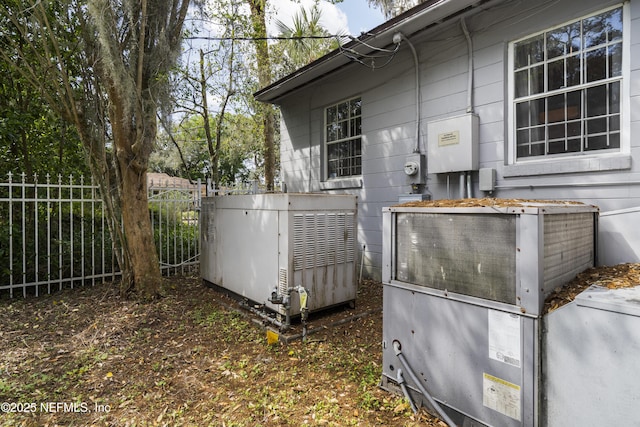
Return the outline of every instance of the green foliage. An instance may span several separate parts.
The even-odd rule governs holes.
[[[187,171],[186,175],[193,180],[200,178],[204,180],[211,175],[212,169],[211,160],[207,151],[202,117],[194,114],[172,129],[172,136],[178,143],[182,153],[183,163],[178,150],[167,134],[160,135],[155,152],[151,155],[150,168],[153,172],[164,172],[172,176],[185,176],[184,168],[186,164]],[[257,170],[261,165],[261,151],[258,133],[258,125],[253,118],[240,114],[228,114],[222,128],[222,139],[219,162],[220,185],[230,185],[240,182],[247,182],[258,174]]]
[[[198,251],[199,231],[197,217],[194,218],[194,209],[192,196],[190,192],[168,190],[159,194],[153,195],[150,200],[150,213],[155,242],[160,262],[164,267],[177,265],[196,255]]]
[[[0,204],[0,287],[14,283],[28,283],[49,281],[57,283],[63,281],[70,282],[73,276],[75,282],[82,282],[81,277],[89,277],[112,272],[111,268],[115,263],[110,236],[103,219],[101,211],[97,210],[92,214],[92,202],[56,203],[41,202],[36,205],[29,203]],[[102,271],[102,259],[105,259],[108,270]],[[12,224],[8,223],[11,217]]]
[[[174,142],[166,135],[159,140],[158,149],[151,162],[153,170],[194,179],[208,177],[216,180],[218,185],[226,186],[254,179],[260,179],[265,176],[265,146],[264,121],[260,111],[263,105],[255,101],[253,94],[259,87],[255,44],[248,41],[255,36],[254,22],[247,13],[247,0],[211,0],[197,22],[201,25],[188,31],[195,37],[205,31],[201,23],[206,21],[208,28],[215,28],[214,36],[221,39],[200,40],[197,47],[189,49],[183,56],[184,62],[174,73],[176,102],[180,109],[180,122],[173,125],[168,132],[174,137]],[[210,132],[205,132],[205,124],[209,124]]]
[[[53,175],[88,174],[83,149],[74,127],[69,125],[54,112],[38,90],[34,89],[24,77],[14,69],[14,64],[7,64],[7,56],[0,56],[0,170],[4,174],[10,172],[17,174],[24,172],[31,177],[35,173],[44,176],[47,172]],[[0,36],[0,46],[6,46],[8,42]],[[0,179],[7,179],[5,174]]]
[[[30,184],[0,187],[0,198],[14,201],[0,203],[0,287],[19,283],[50,282],[42,291],[46,292],[70,283],[78,284],[119,271],[112,241],[100,200],[97,196],[95,187],[77,185],[81,180],[66,181],[52,181],[52,186]],[[193,194],[176,191],[167,191],[159,195],[155,195],[150,204],[150,212],[161,263],[174,265],[193,257],[198,253],[198,219],[193,203]]]
[[[416,6],[424,2],[426,0],[368,0],[369,5],[380,10],[384,15],[386,19],[391,19]]]
[[[300,10],[294,15],[291,27],[278,19],[276,22],[280,37],[291,38],[287,40],[280,40],[272,47],[274,71],[278,77],[282,77],[308,64],[340,46],[338,38],[318,38],[329,36],[329,32],[319,23],[323,14],[316,3],[311,9],[307,10],[304,6],[300,6]]]
[[[155,120],[158,107],[166,101],[169,87],[168,75],[182,51],[182,28],[190,4],[201,5],[200,1],[183,0],[153,2],[99,0],[23,1],[8,0],[0,8],[0,59],[17,78],[12,79],[16,84],[6,87],[13,95],[9,99],[21,101],[22,111],[36,118],[49,117],[43,112],[35,111],[26,100],[39,97],[21,96],[23,87],[40,96],[57,116],[72,124],[78,135],[72,139],[73,133],[64,131],[63,138],[51,131],[52,125],[40,125],[39,120],[25,120],[33,125],[6,131],[5,146],[22,148],[4,151],[31,161],[31,154],[37,152],[50,160],[58,156],[70,165],[84,164],[77,155],[64,158],[64,147],[85,156],[93,177],[99,184],[108,209],[107,221],[124,258],[134,253],[133,248],[145,251],[153,262],[132,256],[122,263],[124,280],[123,290],[136,290],[143,299],[158,294],[159,270],[154,272],[156,256],[154,247],[148,247],[153,230],[147,228],[141,233],[132,233],[131,229],[140,224],[145,224],[146,211],[121,204],[144,202],[145,195],[136,194],[139,187],[136,181],[126,179],[127,174],[141,176],[147,169],[156,134]],[[50,135],[60,149],[57,153],[39,149],[46,139],[42,135]],[[111,153],[115,145],[125,157],[112,158]],[[132,214],[123,218],[120,213],[127,208]],[[78,150],[77,140],[82,140],[82,150]],[[34,128],[45,128],[45,132],[35,132]]]

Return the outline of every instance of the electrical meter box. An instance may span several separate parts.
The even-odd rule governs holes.
[[[434,121],[427,123],[427,144],[428,148],[427,163],[427,173],[440,173],[459,172],[479,170],[478,149],[479,117],[473,113]]]
[[[407,182],[410,184],[426,184],[425,167],[425,155],[417,153],[414,153],[408,156],[403,167],[403,170],[407,178]]]
[[[282,193],[277,194],[233,195],[203,198],[201,212],[201,257],[200,273],[203,280],[229,291],[252,302],[260,304],[276,313],[294,316],[300,314],[299,302],[293,297],[290,309],[270,301],[273,293],[284,296],[291,287],[302,286],[309,294],[307,302],[309,311],[314,311],[340,304],[353,302],[356,296],[357,200],[355,196],[310,194]]]

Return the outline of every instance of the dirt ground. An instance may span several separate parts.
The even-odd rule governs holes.
[[[237,302],[204,285],[198,277],[164,278],[165,298],[146,304],[119,298],[116,285],[106,284],[59,292],[48,296],[0,300],[0,413],[0,426],[63,426],[289,426],[312,425],[343,426],[445,426],[422,411],[414,415],[405,400],[377,388],[381,373],[382,284],[367,281],[359,289],[355,310],[344,307],[322,315],[311,315],[308,340],[292,339],[289,343],[268,344],[265,329],[255,320],[238,310]]]

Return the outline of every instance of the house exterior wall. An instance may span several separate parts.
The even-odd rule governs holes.
[[[281,164],[283,180],[290,192],[350,193],[358,196],[359,240],[361,247],[365,244],[364,263],[366,275],[379,279],[382,260],[382,235],[381,212],[383,207],[397,204],[400,196],[412,190],[402,168],[415,146],[415,68],[410,49],[404,44],[387,67],[372,70],[356,62],[281,99]],[[628,37],[628,74],[624,74],[623,99],[629,132],[628,145],[616,154],[540,160],[513,165],[509,158],[508,46],[510,42],[621,3],[612,1],[587,0],[580,2],[515,2],[490,5],[465,17],[473,43],[473,111],[479,118],[479,168],[495,168],[497,186],[491,194],[478,190],[479,171],[471,171],[472,197],[484,197],[575,200],[599,206],[602,212],[623,210],[640,206],[640,35],[640,0],[632,0],[628,6],[624,30]],[[434,120],[466,114],[468,103],[468,44],[457,20],[410,38],[417,51],[420,67],[421,123],[420,127],[421,151],[426,153],[427,123]],[[324,171],[323,147],[324,107],[360,95],[362,103],[362,177],[327,181]],[[424,193],[433,199],[460,198],[460,173],[428,174]]]

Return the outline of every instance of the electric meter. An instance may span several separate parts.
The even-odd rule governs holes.
[[[407,161],[404,166],[404,171],[407,176],[411,176],[416,175],[419,171],[419,165],[417,162],[413,161]]]

